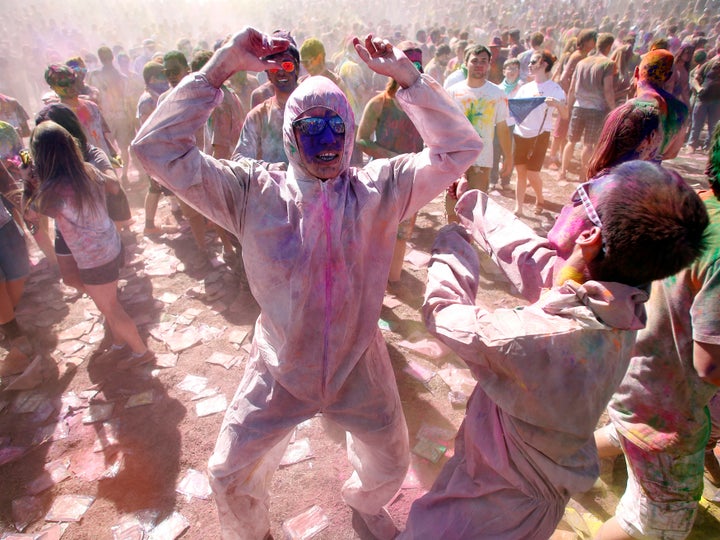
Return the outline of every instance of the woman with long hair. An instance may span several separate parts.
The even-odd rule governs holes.
[[[675,56],[673,66],[672,74],[665,85],[665,89],[689,107],[691,91],[690,84],[690,72],[696,45],[687,42],[682,44]]]
[[[631,160],[657,160],[663,137],[662,124],[658,107],[650,102],[631,100],[611,111],[605,121],[599,140],[589,161],[587,178],[592,179],[612,167]]]
[[[117,282],[123,257],[123,252],[119,234],[108,215],[105,199],[104,177],[91,165],[85,162],[77,142],[67,130],[53,121],[46,121],[36,127],[31,137],[30,146],[35,175],[38,185],[30,200],[30,205],[33,210],[53,218],[78,268],[78,275],[84,291],[89,295],[105,318],[112,335],[112,345],[104,356],[106,360],[117,360],[119,368],[130,367],[151,362],[155,357],[142,340],[134,323],[119,302],[117,294]]]
[[[356,141],[363,152],[373,159],[390,158],[398,154],[420,152],[423,148],[423,140],[407,115],[396,103],[395,95],[400,86],[394,79],[389,78],[385,90],[368,101],[358,127]],[[407,241],[411,238],[417,213],[410,218],[400,223],[388,280],[391,288],[400,282]],[[413,42],[406,41],[397,45],[415,64],[416,68],[422,72],[422,52],[418,45]]]
[[[56,103],[44,107],[37,115],[35,119],[36,126],[48,121],[53,121],[69,132],[75,140],[82,154],[83,160],[91,165],[103,176],[105,189],[108,214],[118,229],[128,225],[131,217],[129,205],[108,157],[103,150],[92,145],[88,141],[79,119],[73,110],[64,104]],[[55,251],[62,278],[65,284],[82,291],[83,287],[79,278],[77,265],[60,231],[56,228],[55,235]]]
[[[549,50],[533,52],[528,69],[533,80],[521,86],[515,98],[544,98],[544,102],[535,108],[522,120],[517,119],[513,130],[514,146],[514,162],[517,174],[515,214],[519,216],[523,215],[523,205],[528,182],[535,193],[535,214],[543,212],[544,201],[540,171],[548,148],[553,122],[552,108],[556,109],[560,118],[565,119],[568,115],[568,109],[565,102],[566,96],[560,85],[550,79],[551,71],[556,58]]]

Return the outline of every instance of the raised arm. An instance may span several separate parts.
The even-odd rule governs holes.
[[[401,86],[395,97],[397,103],[408,116],[413,123],[426,146],[422,153],[398,155],[388,163],[375,165],[392,167],[391,177],[397,188],[402,209],[400,219],[406,218],[434,198],[462,174],[476,159],[482,148],[480,137],[443,88],[429,76],[420,74],[409,59],[403,53],[386,42],[368,36],[363,47],[355,37],[355,45],[359,55],[374,72],[394,78]]]
[[[464,229],[455,223],[441,229],[433,246],[431,259],[428,270],[428,280],[423,308],[423,319],[428,330],[447,344],[464,359],[471,359],[479,357],[479,350],[482,346],[478,332],[478,319],[487,311],[474,305],[478,287],[479,261]]]
[[[509,211],[493,201],[483,191],[471,190],[461,197],[455,207],[461,224],[468,230],[480,249],[489,254],[508,279],[525,298],[531,301],[536,301],[544,288],[553,286],[553,270],[558,259],[556,252],[544,237],[540,236]]]
[[[147,172],[161,184],[168,187],[183,200],[210,219],[228,230],[237,232],[240,226],[237,220],[247,196],[250,162],[235,164],[218,160],[201,152],[196,145],[194,134],[207,120],[212,110],[223,99],[220,87],[226,78],[240,70],[261,70],[274,65],[274,62],[259,60],[265,56],[287,48],[287,40],[269,37],[252,28],[245,28],[220,48],[199,72],[188,75],[155,110],[138,132],[132,147]]]

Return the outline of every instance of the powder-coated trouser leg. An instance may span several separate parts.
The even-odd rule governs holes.
[[[262,539],[270,528],[268,511],[269,485],[282,457],[294,427],[319,412],[348,431],[348,456],[355,471],[342,488],[343,499],[351,506],[364,513],[375,514],[390,501],[401,485],[409,463],[408,435],[395,380],[384,343],[380,334],[348,377],[342,388],[324,407],[322,402],[308,403],[297,399],[276,382],[261,362],[251,360],[231,405],[226,413],[214,451],[209,462],[210,479],[218,510],[223,539]]]

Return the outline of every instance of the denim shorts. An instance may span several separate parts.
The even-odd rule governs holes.
[[[26,277],[29,273],[29,258],[27,248],[23,234],[13,219],[0,228],[0,281],[14,281]]]

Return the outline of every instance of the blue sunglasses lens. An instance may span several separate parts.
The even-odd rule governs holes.
[[[329,119],[327,119],[320,117],[309,117],[300,119],[293,122],[293,126],[305,135],[318,135],[324,130],[326,125],[329,125],[332,131],[337,134],[345,134],[345,125],[342,119],[338,116],[334,116]]]

